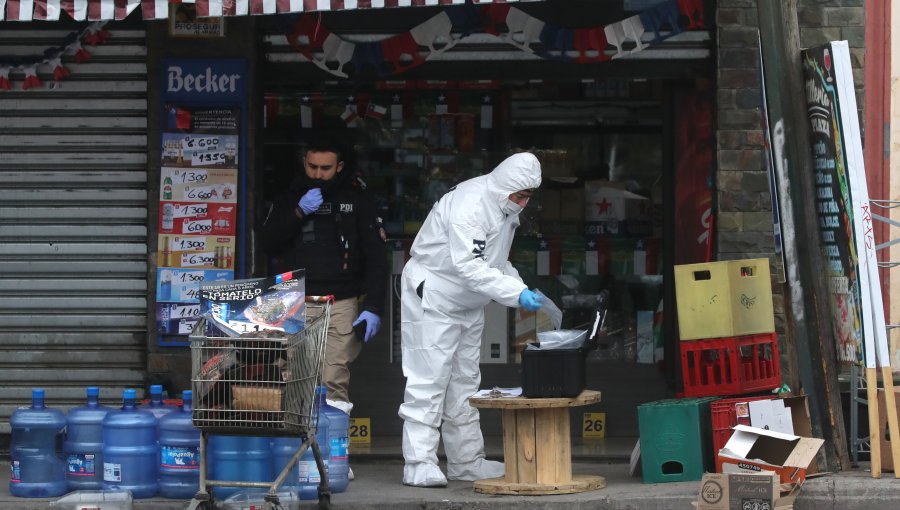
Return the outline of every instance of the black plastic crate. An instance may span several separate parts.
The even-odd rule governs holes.
[[[530,398],[568,398],[577,397],[586,386],[585,361],[585,351],[582,347],[577,349],[522,350],[522,382],[523,396]]]

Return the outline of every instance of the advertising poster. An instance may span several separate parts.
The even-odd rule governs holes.
[[[234,280],[240,217],[238,213],[243,139],[242,115],[245,100],[243,92],[244,62],[235,60],[184,60],[164,61],[161,142],[156,299],[157,332],[160,346],[187,345],[189,334],[200,313],[199,294],[201,284]]]
[[[803,66],[811,149],[814,163],[816,190],[816,206],[825,265],[832,303],[832,317],[838,361],[845,364],[861,363],[864,319],[859,259],[853,233],[853,211],[845,136],[847,132],[839,114],[839,103],[841,99],[836,83],[831,44],[803,51]]]

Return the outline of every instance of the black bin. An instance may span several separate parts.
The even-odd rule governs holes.
[[[558,349],[542,350],[526,349],[522,351],[522,382],[523,396],[529,398],[568,398],[577,397],[586,386],[585,351],[583,347],[575,349]]]

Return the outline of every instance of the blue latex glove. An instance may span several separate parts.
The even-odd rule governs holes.
[[[308,215],[318,210],[323,201],[321,190],[318,188],[312,188],[303,195],[298,202],[298,206],[304,215]]]
[[[526,310],[531,311],[536,311],[540,309],[543,305],[541,296],[532,291],[528,289],[522,291],[519,297],[519,302]]]
[[[363,311],[353,323],[352,326],[355,327],[363,322],[366,322],[364,341],[366,344],[373,337],[376,335],[380,328],[381,319],[374,313],[367,311]]]

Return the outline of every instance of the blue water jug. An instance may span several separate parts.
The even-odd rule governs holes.
[[[318,487],[320,480],[320,474],[315,459],[312,448],[308,447],[292,470],[283,486],[297,489],[301,500],[318,499]],[[273,451],[274,463],[276,470],[283,469],[293,455],[301,447],[302,439],[298,437],[278,437],[273,439]],[[327,430],[327,419],[322,418],[315,436],[320,449],[320,454],[327,470],[329,456]]]
[[[208,436],[209,479],[227,481],[270,482],[274,479],[270,438],[266,437],[240,436],[212,436]],[[213,496],[217,499],[224,499],[240,490],[238,487],[213,487]]]
[[[158,470],[157,421],[151,412],[136,407],[136,390],[126,389],[123,393],[123,405],[121,410],[109,411],[103,421],[103,447],[104,469],[102,490],[130,490],[136,499],[153,497],[157,493],[158,483],[157,478]]]
[[[66,462],[66,476],[68,490],[101,490],[103,475],[103,462],[102,457],[103,441],[102,422],[106,415],[112,408],[99,405],[99,387],[88,387],[86,391],[87,399],[86,406],[71,408],[66,417],[66,438],[63,446]]]
[[[163,392],[161,385],[151,385],[150,390],[150,399],[149,403],[141,408],[150,412],[159,420],[164,416],[178,410],[178,408],[173,406],[165,405],[162,398]]]
[[[181,409],[163,416],[158,423],[160,455],[159,476],[159,496],[175,499],[190,499],[196,494],[199,484],[199,476],[200,458],[199,453],[200,431],[192,425],[192,391],[183,391],[182,396],[183,404]]]
[[[319,386],[317,390],[320,418],[320,423],[322,417],[327,418],[328,442],[329,459],[328,464],[328,481],[332,492],[337,493],[345,491],[349,483],[349,415],[341,410],[327,404],[325,387]]]
[[[65,466],[56,451],[57,439],[67,424],[64,415],[58,410],[44,407],[44,389],[32,389],[32,407],[23,407],[16,410],[11,416],[10,423],[12,434],[10,449],[10,459],[11,475],[9,486],[11,496],[37,498],[59,496],[66,493]]]

